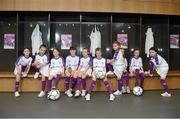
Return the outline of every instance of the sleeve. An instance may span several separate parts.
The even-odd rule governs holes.
[[[92,64],[93,60],[92,57],[88,57],[90,58],[88,65],[90,66],[94,65]]]
[[[104,59],[103,67],[106,68],[106,59]]]
[[[44,58],[44,63],[48,64],[49,62],[49,58],[46,54]]]
[[[65,62],[65,67],[68,67],[68,57],[67,55]]]
[[[125,59],[125,67],[127,68],[128,67],[128,63],[126,57]]]
[[[162,59],[158,56],[158,55],[154,58],[153,58],[152,62],[153,62],[155,66],[159,65],[160,62],[158,61]]]
[[[131,68],[133,64],[132,63],[133,58],[131,58],[129,64],[129,65]]]
[[[80,59],[79,63],[80,61],[79,66],[83,65],[82,64],[82,58],[80,58]]]
[[[52,68],[53,67],[52,64],[52,60],[51,58],[49,67]]]
[[[155,66],[154,68],[155,65],[152,59],[149,61],[149,68],[150,74],[153,74],[154,70]]]
[[[142,58],[140,58],[140,67],[143,68]]]
[[[151,63],[152,61],[153,65],[156,65],[156,63],[155,59],[151,58],[150,61]]]
[[[91,64],[93,64],[93,68],[97,67],[96,66],[95,63],[95,59],[93,59],[93,63]]]
[[[65,62],[63,57],[61,57],[63,67],[65,67]]]
[[[80,64],[80,57],[78,57],[78,67]]]
[[[22,61],[22,56],[18,57],[15,63],[16,65],[20,65],[20,64]]]
[[[117,57],[120,52],[119,50],[119,52],[115,52],[113,58],[115,60],[117,60]]]
[[[27,65],[31,66],[32,62],[32,58],[30,56],[29,64]]]
[[[158,56],[158,64],[161,65],[163,61],[164,60],[166,60],[160,56]]]
[[[37,60],[37,56],[36,54],[34,60],[36,61]]]

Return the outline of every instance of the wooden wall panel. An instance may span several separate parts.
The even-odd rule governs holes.
[[[41,89],[41,80],[33,79],[33,77],[28,77],[30,78],[25,78],[21,81],[20,90],[23,92],[39,92]],[[3,77],[5,78],[0,78],[0,92],[13,92],[15,87],[15,77]],[[150,78],[149,77],[145,79],[144,85],[144,89],[147,90],[163,90],[163,88],[160,82],[160,80],[158,80],[158,77]],[[167,80],[167,82],[169,89],[180,89],[180,77],[168,77]],[[102,80],[98,80],[94,88],[94,91],[106,91],[106,87],[104,85]],[[111,87],[114,92],[117,88],[117,82],[116,78],[108,78],[108,81],[111,86]],[[65,91],[65,87],[64,80],[61,80],[59,83],[58,88],[59,90],[64,92]],[[135,84],[135,79],[133,78],[132,77],[129,81],[130,88],[133,89],[133,88]],[[86,89],[88,90],[92,80],[90,79],[92,78],[88,78],[87,80],[87,84]]]
[[[16,8],[14,6],[15,4],[15,0],[0,0],[0,10],[3,11],[12,11]]]
[[[0,11],[70,11],[89,12],[106,12],[125,13],[139,13],[158,14],[176,15],[180,15],[180,10],[179,8],[180,4],[180,0],[0,0]]]
[[[49,11],[80,11],[80,8],[79,10],[80,6],[80,0],[47,0],[48,10]]]
[[[141,0],[135,0],[137,1],[133,0],[113,0],[112,11],[115,12],[119,12],[119,11],[127,13],[141,13],[158,14],[171,14],[172,10],[172,8],[176,5],[169,2],[153,2]]]
[[[47,8],[48,8],[47,0],[15,0],[15,10],[18,11],[42,11]]]
[[[81,2],[80,11],[93,12],[110,12],[112,9],[112,1],[110,0],[81,0]]]

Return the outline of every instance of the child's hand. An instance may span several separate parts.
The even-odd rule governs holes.
[[[72,70],[71,73],[72,76],[78,71],[76,70]]]
[[[153,77],[153,74],[149,74],[150,77]]]
[[[35,63],[32,63],[32,66],[35,66]]]
[[[32,65],[36,67],[37,68],[41,68],[42,63],[41,65],[38,61],[35,61]]]
[[[78,73],[80,76],[87,74],[86,73],[86,71],[82,71]]]
[[[131,67],[129,70],[129,76],[132,77],[134,76],[134,73]]]
[[[107,63],[110,64],[111,62],[111,60],[109,59],[107,59]]]
[[[63,77],[65,73],[64,74],[64,70],[61,70],[60,73]]]
[[[143,73],[147,76],[153,77],[153,74],[150,74],[150,71],[146,71]]]
[[[132,72],[130,72],[129,76],[132,77],[134,76]]]
[[[22,77],[25,78],[23,77],[27,77],[27,73],[22,73]]]
[[[40,68],[41,68],[45,66],[45,65],[41,63],[39,64]]]
[[[67,70],[65,70],[65,75],[69,77],[70,77],[71,73]]]
[[[144,72],[145,76],[149,76],[149,71],[146,71]]]

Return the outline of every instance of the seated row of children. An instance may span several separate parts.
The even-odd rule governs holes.
[[[16,60],[14,74],[16,75],[15,90],[15,95],[16,97],[20,96],[19,88],[21,77],[27,77],[29,71],[32,65],[36,70],[36,74],[35,72],[34,78],[38,78],[41,73],[41,90],[37,97],[42,97],[46,95],[45,87],[47,82],[48,90],[49,93],[53,87],[54,88],[57,88],[60,79],[64,78],[65,85],[66,89],[65,94],[69,97],[73,97],[72,91],[77,85],[77,89],[75,92],[75,97],[81,96],[85,96],[85,100],[90,100],[90,95],[95,85],[98,78],[98,72],[102,71],[106,73],[103,78],[101,78],[108,91],[110,95],[109,100],[113,101],[117,95],[120,95],[125,92],[130,93],[129,82],[129,76],[135,76],[137,80],[136,81],[136,85],[143,87],[144,77],[145,71],[144,73],[142,59],[140,56],[140,51],[136,49],[133,52],[133,56],[128,64],[124,55],[124,49],[122,49],[119,42],[115,41],[113,45],[114,54],[112,59],[106,59],[102,57],[102,52],[101,48],[96,48],[95,53],[96,55],[93,59],[89,54],[88,48],[83,48],[82,53],[82,57],[76,56],[76,48],[72,47],[70,49],[70,55],[66,57],[65,62],[63,57],[60,56],[60,51],[57,47],[53,49],[53,57],[50,61],[46,53],[47,49],[46,45],[41,45],[38,53],[35,57],[34,62],[30,55],[30,51],[27,47],[23,50],[23,54]],[[160,77],[160,80],[164,88],[165,92],[160,95],[167,97],[171,96],[170,92],[165,81],[169,68],[167,63],[164,58],[157,54],[157,50],[153,47],[149,49],[150,57],[150,64],[149,62],[150,70],[146,74],[153,77],[153,72],[155,69]],[[107,68],[113,66],[113,72],[117,78],[118,85],[117,90],[113,93],[110,86],[108,82],[107,73]],[[86,80],[87,76],[92,76],[92,81],[87,92]],[[52,88],[52,83],[53,78],[55,83]],[[125,80],[125,86],[123,86],[123,80]],[[127,69],[129,63],[129,71]],[[80,88],[82,84],[82,89]],[[70,84],[71,81],[71,86]]]

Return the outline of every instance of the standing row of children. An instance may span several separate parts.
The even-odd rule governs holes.
[[[102,71],[106,72],[107,67],[112,66],[114,74],[116,75],[118,84],[117,91],[113,93],[110,86],[108,82],[107,74],[103,80],[104,85],[106,86],[107,90],[110,94],[109,100],[113,101],[115,99],[115,95],[120,95],[125,92],[130,93],[130,89],[128,86],[129,76],[135,76],[137,80],[136,81],[136,85],[143,87],[144,78],[144,74],[142,59],[140,56],[140,51],[136,49],[133,52],[133,56],[128,64],[124,55],[124,49],[122,49],[120,43],[116,40],[113,44],[113,50],[115,51],[112,59],[106,59],[102,57],[102,52],[101,48],[96,48],[95,53],[96,55],[93,59],[89,54],[88,48],[83,48],[82,53],[82,58],[79,58],[76,54],[76,48],[72,47],[70,49],[70,55],[66,57],[65,62],[63,58],[60,56],[60,52],[58,48],[53,48],[53,57],[50,61],[46,53],[47,49],[46,45],[41,45],[33,63],[31,62],[33,61],[30,55],[30,51],[27,47],[23,50],[23,54],[16,60],[14,74],[16,75],[15,90],[15,95],[16,97],[20,96],[19,92],[19,88],[21,77],[27,77],[27,75],[31,66],[35,67],[36,71],[34,78],[38,78],[39,74],[41,74],[41,91],[37,97],[41,97],[45,96],[46,92],[45,93],[46,82],[48,79],[48,92],[50,92],[52,88],[52,80],[55,78],[53,88],[57,88],[58,82],[63,76],[65,80],[65,85],[66,89],[65,94],[69,97],[73,97],[72,91],[77,84],[77,89],[74,96],[78,97],[79,96],[85,96],[86,100],[90,100],[90,95],[96,83],[97,78],[95,74],[98,71]],[[167,97],[170,97],[171,95],[165,80],[169,69],[168,65],[164,58],[157,54],[157,50],[153,47],[149,49],[150,56],[149,67],[149,71],[145,73],[150,76],[153,76],[153,72],[155,69],[160,77],[161,84],[164,88],[165,92],[160,95]],[[92,75],[92,81],[88,91],[86,91],[86,77]],[[127,83],[123,87],[123,79]],[[129,72],[127,69],[129,63]],[[82,90],[80,89],[82,84]],[[70,84],[71,81],[71,86]]]

